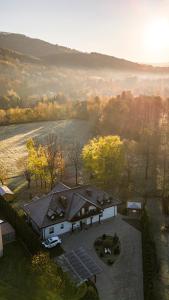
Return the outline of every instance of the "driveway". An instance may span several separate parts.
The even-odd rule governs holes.
[[[103,271],[97,275],[97,280],[96,284],[99,294],[101,300],[143,300],[143,284],[142,261],[142,254],[141,233],[133,227],[122,220],[120,216],[110,219],[102,224],[96,224],[89,228],[85,231],[67,234],[62,238],[64,250],[68,252],[81,246],[85,248],[87,251],[93,258],[97,264],[101,267]],[[121,253],[116,261],[113,266],[109,266],[103,263],[100,258],[96,254],[94,249],[93,244],[96,238],[100,236],[104,233],[112,235],[116,232],[119,237],[121,242]]]

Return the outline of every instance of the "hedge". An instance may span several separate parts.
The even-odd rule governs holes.
[[[4,199],[4,198],[0,196],[0,210],[1,210],[4,217],[14,228],[17,234],[27,247],[31,254],[33,255],[40,251],[41,251],[42,248],[41,243],[37,235],[36,235],[25,221],[23,217],[19,215],[17,211],[10,205],[10,203],[5,200]]]
[[[154,283],[158,270],[158,265],[156,251],[155,243],[150,230],[150,225],[149,218],[145,209],[144,208],[143,214],[141,219],[142,235],[142,243],[143,263],[144,284],[144,299],[147,300],[155,300],[156,298],[156,294],[154,288]]]

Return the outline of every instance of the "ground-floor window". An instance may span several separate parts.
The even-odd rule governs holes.
[[[54,232],[54,227],[50,227],[49,230],[49,234],[55,233]]]
[[[63,229],[64,228],[64,224],[61,224],[61,227],[59,228]]]

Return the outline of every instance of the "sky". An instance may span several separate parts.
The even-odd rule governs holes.
[[[145,63],[158,63],[169,62],[169,0],[0,0],[0,31],[20,33],[33,37],[42,39],[52,43],[57,44],[86,52],[98,52],[134,61]]]

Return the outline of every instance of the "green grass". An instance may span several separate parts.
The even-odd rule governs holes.
[[[18,241],[17,241],[7,245],[4,248],[4,256],[0,260],[0,300],[13,300],[15,299],[20,300],[33,299],[34,289],[35,288],[33,275],[31,271],[30,264],[30,259],[27,255],[22,247]]]

